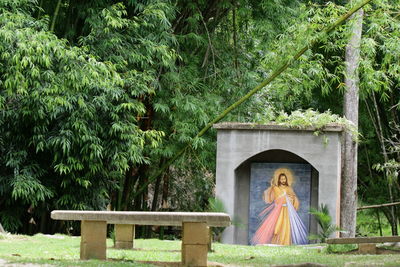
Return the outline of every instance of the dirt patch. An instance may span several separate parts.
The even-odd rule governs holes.
[[[156,266],[165,267],[179,267],[184,266],[180,263],[182,262],[171,262],[153,261],[138,261],[136,262],[147,264],[151,264]],[[231,265],[225,265],[220,263],[214,262],[209,262],[208,261],[207,266],[212,267],[227,267]]]
[[[65,239],[65,236],[55,235],[44,234],[42,235],[48,238],[57,239]]]
[[[375,255],[381,255],[396,254],[400,254],[400,250],[396,249],[378,248],[376,248],[376,254],[372,254]],[[337,254],[351,254],[356,255],[358,254],[363,255],[358,252],[358,249],[355,249],[353,250],[341,253],[334,253]]]
[[[272,267],[329,267],[326,265],[315,263],[298,263],[300,264],[295,264],[279,265],[272,265]]]
[[[0,241],[21,240],[27,240],[29,239],[25,236],[19,235],[13,235],[9,233],[5,233],[7,234],[0,234]]]
[[[133,250],[142,251],[147,251],[151,252],[149,251],[157,252],[155,251],[160,252],[181,252],[181,250],[180,249],[176,250],[160,249],[154,249],[138,248],[133,248]]]
[[[158,266],[167,267],[179,267],[184,266],[180,263],[182,262],[169,262],[151,261],[139,261],[140,263],[151,264]],[[224,267],[228,265],[226,265],[214,262],[209,262],[208,261],[207,266],[214,267]]]

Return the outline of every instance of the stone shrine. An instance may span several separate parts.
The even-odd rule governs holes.
[[[274,124],[265,125],[246,123],[232,123],[217,123],[213,126],[217,131],[216,197],[221,200],[234,223],[223,232],[222,239],[223,243],[248,245],[258,223],[258,215],[261,206],[265,206],[262,195],[264,190],[269,186],[273,171],[278,168],[287,168],[294,172],[295,180],[293,189],[300,202],[300,207],[297,211],[309,233],[316,233],[318,228],[317,222],[309,213],[309,207],[317,208],[322,204],[327,205],[334,224],[339,225],[340,202],[341,162],[341,136],[343,128],[335,124],[326,125],[318,136],[314,134],[315,128],[296,129]]]

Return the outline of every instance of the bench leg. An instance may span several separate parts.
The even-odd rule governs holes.
[[[135,225],[127,224],[116,224],[115,227],[115,248],[120,249],[132,249],[133,247],[133,243],[135,235]]]
[[[208,252],[212,252],[212,242],[213,236],[211,227],[207,227],[209,232],[208,248]]]
[[[359,244],[358,245],[358,253],[361,254],[376,254],[376,244],[374,243],[361,243]]]
[[[182,266],[195,266],[197,267],[202,266],[207,266],[207,257],[209,238],[209,230],[206,223],[184,222],[182,232],[183,232],[182,243],[182,251],[181,249],[182,257]]]
[[[91,259],[95,259],[106,260],[106,233],[107,225],[106,221],[81,221],[81,234],[80,255],[80,259],[83,260]]]

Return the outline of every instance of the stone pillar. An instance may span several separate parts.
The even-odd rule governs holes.
[[[199,223],[191,222],[183,222],[183,227],[182,231],[183,235],[182,240],[182,266],[193,266],[200,267],[207,266],[207,257],[209,237],[209,230],[206,223],[198,222]]]
[[[359,254],[377,254],[376,245],[375,243],[361,243],[359,244],[358,245],[358,250]]]
[[[91,259],[95,259],[106,260],[106,235],[107,225],[106,221],[86,221],[82,220],[81,223],[81,234],[80,255],[80,259],[83,260]]]
[[[129,224],[116,224],[115,227],[115,248],[120,249],[132,249],[133,247],[133,242],[135,235],[135,225]]]

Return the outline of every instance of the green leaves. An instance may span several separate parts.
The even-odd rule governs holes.
[[[10,184],[13,189],[11,195],[14,200],[22,200],[22,203],[31,205],[36,206],[38,202],[42,202],[54,196],[54,192],[53,192],[47,188],[36,179],[29,175],[17,175],[11,180]]]
[[[45,26],[27,14],[17,11],[11,13],[8,2],[0,4],[5,11],[0,14],[0,92],[0,141],[0,178],[2,182],[1,199],[9,199],[5,207],[16,206],[24,210],[24,205],[36,207],[42,202],[57,199],[52,206],[53,210],[58,206],[68,208],[105,208],[107,189],[115,187],[115,183],[121,179],[130,165],[147,163],[148,159],[144,152],[145,145],[154,148],[161,142],[163,133],[155,130],[140,130],[136,119],[146,112],[145,106],[127,89],[122,77],[126,74],[117,72],[119,62],[103,63],[87,52],[87,47],[69,47],[66,42],[47,31]],[[128,20],[121,18],[126,15],[123,5],[118,4],[103,12],[105,22],[112,30],[127,27]],[[138,91],[150,92],[147,82],[154,80],[145,72]]]
[[[317,221],[319,226],[320,226],[320,230],[318,234],[313,234],[309,236],[310,241],[311,240],[320,240],[323,244],[326,240],[328,238],[334,233],[338,231],[343,232],[338,226],[332,224],[332,219],[329,213],[329,212],[328,208],[326,204],[321,204],[319,208],[318,209],[314,208],[310,208],[310,214],[314,216]]]
[[[42,166],[32,163],[34,164],[27,165],[20,169],[18,164],[14,169],[14,173],[12,179],[9,180],[9,185],[12,189],[11,193],[11,197],[15,200],[21,200],[23,204],[28,204],[34,207],[40,202],[47,200],[54,196],[54,191],[42,184],[40,180],[45,174],[45,170],[40,167]]]
[[[343,127],[345,130],[350,132],[355,140],[359,140],[360,134],[356,126],[350,121],[336,114],[332,114],[330,110],[321,113],[312,109],[308,109],[304,111],[302,110],[296,110],[289,114],[282,111],[277,114],[273,111],[267,116],[260,117],[255,123],[276,123],[276,124],[294,128],[302,129],[309,128],[315,128],[314,134],[317,135],[324,131],[324,127],[331,125],[335,125]]]

